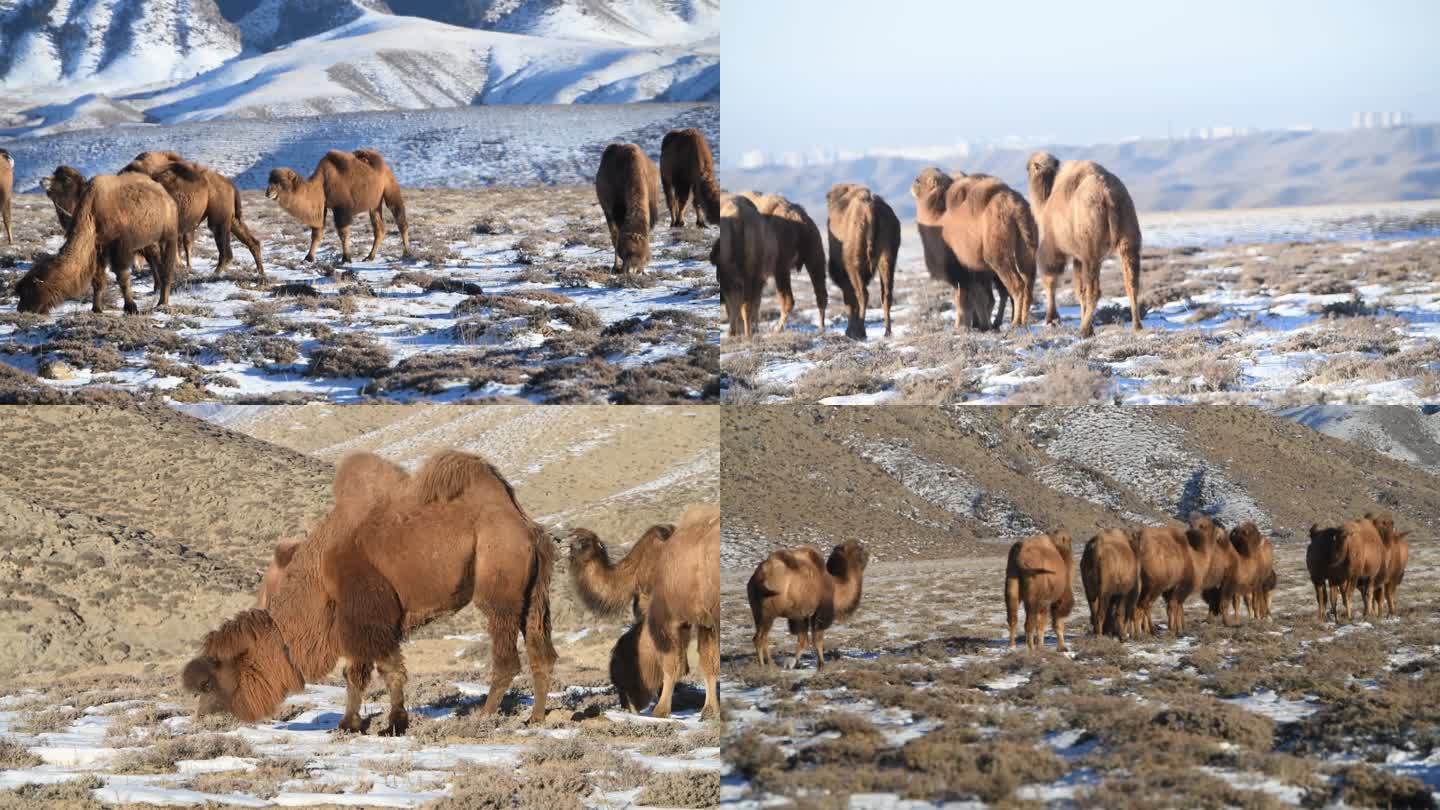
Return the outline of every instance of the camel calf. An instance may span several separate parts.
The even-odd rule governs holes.
[[[1249,604],[1253,617],[1264,618],[1268,614],[1266,585],[1273,577],[1273,546],[1268,539],[1261,534],[1255,524],[1247,521],[1231,530],[1227,539],[1234,552],[1230,557],[1229,565],[1220,587],[1219,602],[1223,623],[1231,624],[1225,613],[1227,605],[1238,625],[1239,619],[1238,603],[1242,598]]]
[[[1005,585],[1005,598],[1009,631],[1009,649],[1016,649],[1018,608],[1023,603],[1025,610],[1025,626],[1026,642],[1028,650],[1037,650],[1043,645],[1043,627],[1046,615],[1050,616],[1057,639],[1057,651],[1065,652],[1064,623],[1072,609],[1074,601],[1071,580],[1073,554],[1071,537],[1067,530],[1061,529],[1026,539],[1012,544],[1007,562]]]
[[[753,640],[758,665],[767,665],[774,662],[769,649],[768,636],[775,619],[785,617],[791,634],[796,637],[796,651],[788,668],[796,668],[808,644],[815,650],[818,670],[823,668],[825,659],[823,635],[835,622],[846,619],[858,609],[863,589],[863,575],[868,562],[868,551],[857,541],[851,540],[834,547],[828,560],[823,559],[817,550],[808,546],[774,552],[757,566],[747,585],[747,595],[755,625]]]
[[[1095,635],[1107,634],[1124,641],[1131,630],[1130,624],[1138,594],[1139,571],[1130,533],[1120,530],[1108,530],[1088,540],[1082,553],[1080,568],[1082,581],[1090,611],[1092,630]]]

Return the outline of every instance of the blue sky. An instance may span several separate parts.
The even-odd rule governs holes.
[[[951,144],[961,140],[994,140],[1010,135],[1051,137],[1060,143],[1095,143],[1216,126],[1276,128],[1308,124],[1324,130],[1349,127],[1355,110],[1407,111],[1418,121],[1440,120],[1440,1],[1311,2],[1265,0],[1196,2],[972,2],[914,0],[723,0],[722,118],[725,164],[733,164],[748,150],[775,152],[823,147],[853,149]]]

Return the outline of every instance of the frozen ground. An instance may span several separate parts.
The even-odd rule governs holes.
[[[613,252],[591,187],[536,187],[517,189],[407,190],[414,259],[402,260],[394,225],[377,261],[338,266],[338,244],[328,229],[316,265],[302,263],[309,233],[261,195],[246,192],[246,219],[263,243],[267,278],[258,280],[248,253],[236,242],[236,260],[223,276],[214,276],[214,244],[206,232],[197,233],[194,271],[173,292],[169,312],[157,312],[147,271],[135,285],[142,316],[123,317],[116,299],[104,314],[92,315],[86,302],[70,302],[46,317],[17,314],[13,286],[38,250],[56,251],[62,242],[49,202],[35,195],[20,198],[16,213],[18,247],[0,254],[0,360],[20,372],[19,387],[72,389],[97,385],[160,394],[175,401],[393,400],[519,397],[538,402],[670,402],[714,399],[719,302],[708,254],[714,231],[657,229],[653,234],[654,257],[644,276],[624,284],[609,271]],[[352,250],[363,259],[371,237],[363,224],[352,231]]]
[[[1081,340],[1070,273],[1058,284],[1061,325],[1043,325],[1043,286],[1037,282],[1037,306],[1028,329],[956,334],[949,287],[928,279],[912,225],[906,226],[897,275],[893,338],[884,339],[877,280],[872,284],[866,343],[845,339],[843,307],[833,286],[826,333],[818,333],[812,288],[801,273],[793,278],[798,310],[785,334],[770,332],[779,310],[768,290],[762,307],[763,333],[748,343],[727,338],[721,353],[725,401],[767,403],[784,401],[861,404],[882,402],[1016,404],[1238,402],[1296,406],[1320,402],[1414,405],[1440,397],[1440,268],[1435,237],[1330,241],[1324,217],[1284,216],[1265,237],[1296,239],[1301,232],[1322,241],[1220,245],[1226,238],[1245,239],[1241,221],[1225,213],[1170,214],[1146,224],[1147,245],[1161,235],[1180,247],[1147,249],[1142,260],[1143,332],[1133,333],[1117,264],[1110,260],[1102,271],[1102,298],[1096,337]]]
[[[819,675],[808,655],[797,672],[756,668],[751,643],[752,623],[743,594],[749,566],[722,572],[724,676],[731,721],[723,754],[722,806],[740,808],[783,806],[930,807],[1023,802],[1049,807],[1280,806],[1424,807],[1440,798],[1440,741],[1433,723],[1440,649],[1436,568],[1417,556],[1397,597],[1400,618],[1337,625],[1318,621],[1303,563],[1303,544],[1277,547],[1278,588],[1273,598],[1274,619],[1224,628],[1206,619],[1198,599],[1189,605],[1187,634],[1175,639],[1160,621],[1160,635],[1127,644],[1092,637],[1080,583],[1067,631],[1070,653],[1056,655],[1052,633],[1042,653],[1008,652],[1002,591],[1004,556],[921,562],[871,562],[859,613],[825,635],[831,660]],[[793,644],[780,621],[770,639],[782,667],[790,662]]]

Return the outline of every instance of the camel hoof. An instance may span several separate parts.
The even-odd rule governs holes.
[[[358,718],[344,718],[336,728],[336,733],[353,734],[363,734],[364,730],[364,724],[363,720]]]
[[[124,310],[127,315],[138,315],[140,312],[138,307],[134,302],[129,302],[124,305]]]

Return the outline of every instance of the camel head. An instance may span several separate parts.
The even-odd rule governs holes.
[[[6,149],[0,149],[0,158],[12,168],[14,165],[14,160],[11,154]]]
[[[650,259],[650,248],[648,235],[643,233],[628,233],[622,234],[617,250],[621,265],[620,269],[622,273],[643,272],[647,266]]]
[[[945,193],[956,178],[935,167],[928,167],[920,172],[912,183],[910,190],[911,196],[918,201],[934,200],[936,207],[944,208]]]
[[[569,563],[572,571],[597,563],[608,567],[611,563],[607,547],[592,530],[577,528],[571,532],[569,540]]]
[[[859,541],[852,539],[834,547],[826,564],[827,571],[833,576],[844,578],[863,573],[868,563],[869,553]]]
[[[62,165],[57,167],[51,176],[41,179],[40,184],[48,198],[68,215],[73,213],[87,184],[85,177],[77,170],[68,166]]]
[[[1257,549],[1263,540],[1258,529],[1254,523],[1247,521],[1232,529],[1229,535],[1230,544],[1241,554],[1248,555]]]
[[[258,593],[255,608],[266,609],[270,601],[279,591],[284,581],[285,570],[304,538],[292,538],[281,539],[275,547],[272,559],[267,569],[262,576],[262,582]]]
[[[185,690],[197,696],[197,716],[214,713],[229,713],[244,722],[254,722],[272,716],[286,696],[303,688],[304,681],[291,662],[282,636],[266,610],[253,609],[242,612],[206,636],[201,654],[187,663],[182,672],[182,683]]]
[[[1059,169],[1059,161],[1048,152],[1038,151],[1031,155],[1027,162],[1027,173],[1032,194],[1032,202],[1037,205],[1042,205],[1048,198]]]
[[[35,258],[31,268],[17,284],[15,289],[18,300],[17,311],[25,313],[47,314],[66,298],[65,291],[55,282],[57,257],[50,254],[43,254]]]
[[[1188,519],[1187,538],[1192,548],[1199,551],[1213,550],[1225,541],[1225,532],[1213,519],[1199,512],[1192,512]]]
[[[1385,543],[1389,544],[1394,537],[1394,525],[1393,516],[1388,513],[1365,513],[1364,519],[1369,520],[1375,527],[1377,532]]]
[[[267,186],[266,197],[272,200],[280,201],[282,194],[288,195],[293,194],[302,182],[301,177],[294,171],[288,168],[276,168],[270,173]]]
[[[643,622],[633,625],[621,636],[612,649],[609,667],[609,673],[622,707],[631,711],[640,712],[652,703],[658,695],[662,685],[663,675],[658,654]]]

